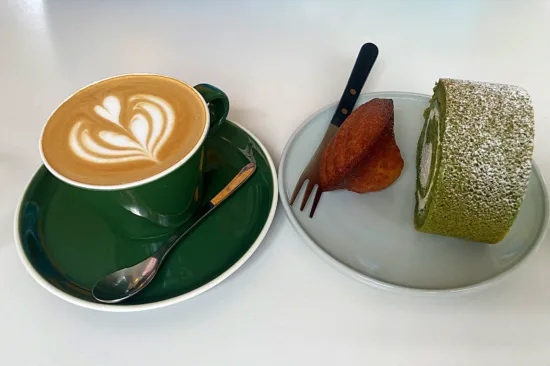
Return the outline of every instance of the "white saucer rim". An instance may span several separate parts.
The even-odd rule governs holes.
[[[442,294],[453,294],[482,289],[497,283],[519,268],[538,249],[546,234],[549,224],[549,202],[546,184],[538,166],[533,158],[532,169],[540,183],[543,193],[544,215],[543,222],[533,244],[515,264],[492,277],[470,285],[437,289],[417,287],[410,287],[381,280],[361,273],[349,267],[321,248],[307,233],[301,226],[295,216],[289,203],[289,199],[286,195],[285,176],[284,172],[289,151],[297,137],[305,127],[326,110],[337,106],[338,100],[313,113],[300,124],[292,134],[286,144],[281,157],[278,173],[279,194],[284,211],[292,227],[313,252],[338,271],[361,282],[377,288],[394,292],[429,295]],[[396,98],[421,100],[428,102],[431,97],[426,94],[398,91],[364,92],[359,97],[366,98]]]
[[[271,157],[267,149],[255,135],[246,128],[236,122],[228,120],[228,123],[231,123],[249,135],[260,148],[268,161],[273,180],[273,198],[271,204],[270,211],[262,229],[254,242],[250,247],[233,265],[211,281],[189,292],[167,299],[144,304],[128,305],[119,305],[96,303],[77,298],[64,292],[51,284],[47,280],[42,277],[32,265],[24,252],[22,243],[19,234],[19,217],[22,202],[29,186],[34,178],[36,173],[42,165],[39,166],[28,181],[20,197],[15,211],[14,224],[14,235],[17,253],[26,270],[37,283],[49,292],[59,298],[75,305],[94,310],[109,312],[133,312],[151,310],[160,308],[176,304],[192,298],[205,292],[211,289],[222,282],[239,269],[256,251],[266,236],[268,231],[271,226],[276,212],[278,200],[278,191],[277,170]]]

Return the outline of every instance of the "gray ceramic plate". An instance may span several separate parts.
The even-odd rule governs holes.
[[[414,199],[416,170],[415,161],[417,140],[423,125],[423,111],[428,106],[429,96],[402,92],[384,92],[360,95],[357,106],[373,98],[390,98],[394,100],[396,138],[406,164],[400,177],[392,186],[380,192],[359,195],[346,191],[327,192],[323,195],[313,219],[308,218],[311,201],[302,213],[298,207],[290,207],[288,200],[301,172],[317,147],[336,108],[336,103],[317,112],[300,126],[290,139],[284,151],[279,170],[279,187],[283,206],[292,225],[310,247],[320,256],[339,270],[358,280],[386,288],[411,289],[432,292],[464,290],[486,284],[509,272],[525,259],[540,243],[546,231],[548,219],[548,197],[543,179],[538,168],[534,165],[528,189],[520,212],[510,232],[500,244],[490,245],[416,232],[413,226]],[[302,191],[296,202],[301,202]]]

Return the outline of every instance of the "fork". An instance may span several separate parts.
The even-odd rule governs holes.
[[[357,101],[362,88],[378,56],[378,47],[372,43],[366,43],[361,48],[340,101],[323,138],[316,151],[303,171],[296,185],[289,204],[293,205],[305,181],[308,181],[304,195],[301,203],[300,210],[303,211],[311,194],[316,185],[317,188],[309,217],[312,218],[318,205],[323,192],[320,184],[320,167],[322,154],[325,148],[336,134],[339,128],[353,109]]]

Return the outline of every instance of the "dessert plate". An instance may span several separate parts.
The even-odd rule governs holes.
[[[396,141],[401,150],[405,165],[400,178],[388,188],[382,191],[360,195],[344,190],[324,193],[313,219],[308,218],[309,205],[301,212],[298,205],[289,206],[289,198],[300,174],[318,145],[336,108],[335,103],[317,112],[298,127],[285,147],[279,169],[279,191],[283,207],[293,227],[316,254],[340,271],[360,281],[389,289],[407,289],[427,292],[458,291],[469,289],[492,282],[514,268],[533,252],[543,238],[548,225],[548,198],[545,184],[538,168],[534,162],[528,189],[518,217],[505,239],[498,244],[490,245],[441,236],[417,232],[414,228],[414,216],[417,142],[424,123],[423,113],[428,104],[430,96],[403,92],[381,92],[361,95],[357,103],[357,107],[373,98],[390,98],[394,100]],[[301,202],[303,190],[295,202]]]
[[[276,170],[268,153],[260,142],[248,131],[236,124],[229,122],[222,125],[206,143],[206,163],[204,180],[205,199],[210,199],[226,185],[244,165],[253,160],[257,165],[256,172],[244,186],[214,212],[179,244],[165,261],[153,282],[139,294],[120,304],[101,304],[92,297],[91,289],[96,281],[110,272],[136,263],[150,255],[166,239],[162,237],[143,239],[134,239],[122,236],[74,193],[74,188],[57,179],[42,166],[33,177],[26,190],[16,212],[15,223],[15,234],[17,249],[23,264],[34,279],[48,291],[61,298],[77,305],[98,310],[123,312],[151,309],[177,303],[197,295],[218,284],[238,269],[256,250],[265,236],[274,216],[278,198],[277,191]]]

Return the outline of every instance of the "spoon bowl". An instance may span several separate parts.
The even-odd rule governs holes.
[[[106,303],[116,303],[125,300],[140,291],[152,281],[156,274],[159,268],[158,264],[159,260],[155,257],[150,257],[145,260],[133,266],[121,269],[106,276],[96,283],[92,291],[93,296],[97,299],[101,299],[100,301]]]

